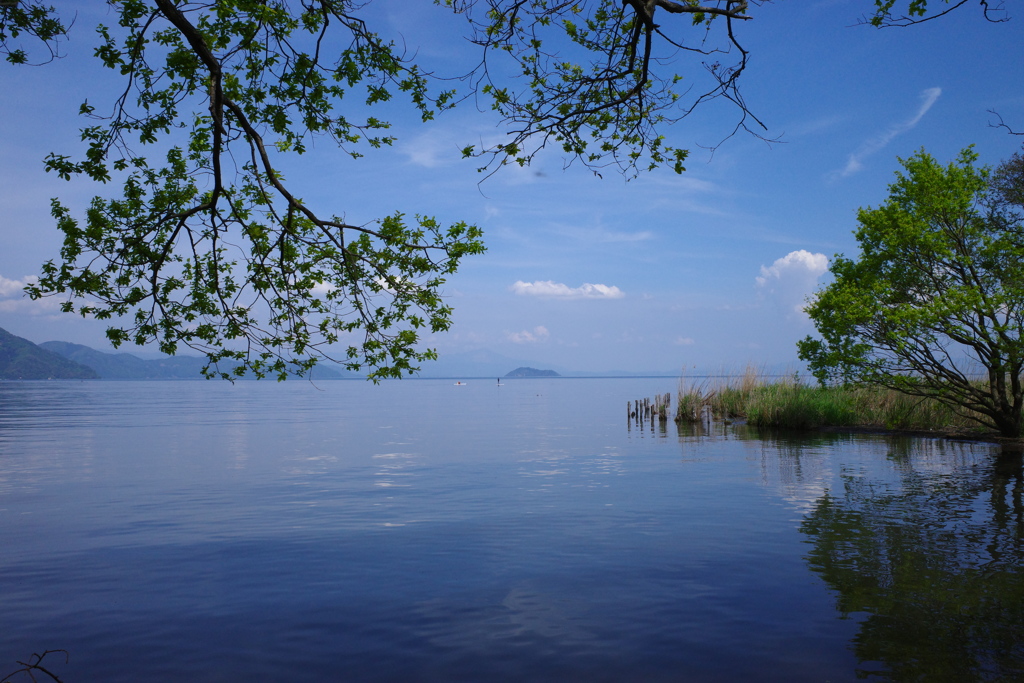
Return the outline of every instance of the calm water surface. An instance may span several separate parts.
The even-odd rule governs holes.
[[[0,677],[33,652],[62,647],[71,657],[46,659],[67,683],[90,681],[685,681],[1024,680],[1024,494],[1020,458],[991,445],[873,436],[760,436],[745,427],[719,425],[710,431],[626,425],[625,401],[676,390],[672,379],[472,381],[462,388],[447,380],[303,383],[121,382],[0,383]]]

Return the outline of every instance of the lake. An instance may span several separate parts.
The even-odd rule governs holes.
[[[677,390],[672,378],[473,380],[461,387],[448,380],[289,382],[0,382],[0,677],[37,651],[64,649],[43,662],[66,683],[90,681],[685,681],[1024,680],[1024,489],[1020,457],[991,444],[873,435],[763,435],[746,426],[717,424],[709,429],[628,423],[625,401]]]

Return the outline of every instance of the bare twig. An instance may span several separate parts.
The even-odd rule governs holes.
[[[989,123],[989,127],[1000,129],[999,128],[1005,129],[1010,134],[1019,136],[1024,135],[1024,131],[1016,131],[1003,121],[1003,119],[999,113],[991,109],[987,112],[998,119],[998,123]]]
[[[55,650],[46,650],[41,654],[33,653],[28,662],[19,661],[17,662],[22,668],[17,669],[1,679],[0,683],[14,683],[14,677],[20,674],[26,674],[30,680],[34,682],[38,680],[35,676],[33,672],[39,672],[47,676],[56,683],[62,683],[61,679],[55,674],[42,665],[43,660],[49,655],[56,653],[64,653],[66,664],[69,658],[69,654],[66,650],[60,649]]]

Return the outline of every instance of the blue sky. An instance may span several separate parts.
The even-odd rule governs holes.
[[[983,163],[994,164],[1019,150],[1024,139],[990,127],[990,108],[1024,130],[1023,15],[1003,24],[986,23],[973,5],[950,17],[912,28],[880,30],[854,24],[874,4],[868,0],[790,0],[751,8],[753,19],[738,28],[752,58],[741,85],[750,108],[782,142],[771,145],[742,133],[707,151],[730,131],[737,114],[722,103],[713,103],[665,131],[674,143],[692,149],[685,175],[659,170],[628,182],[611,171],[599,178],[578,165],[566,169],[559,154],[543,154],[530,169],[506,168],[482,183],[473,160],[461,160],[460,148],[501,135],[492,113],[479,111],[471,99],[426,125],[398,105],[389,109],[399,139],[395,146],[353,161],[326,144],[288,163],[286,175],[304,196],[359,224],[397,211],[476,223],[484,229],[488,253],[468,259],[446,288],[456,319],[451,332],[427,340],[445,356],[484,348],[534,365],[584,371],[729,370],[748,365],[798,367],[794,342],[814,330],[799,306],[824,279],[828,261],[835,253],[853,254],[856,209],[883,202],[900,158],[923,148],[944,162],[974,143]],[[58,196],[78,210],[102,190],[83,181],[63,182],[43,172],[42,159],[49,151],[76,152],[80,101],[103,102],[118,87],[116,76],[97,67],[89,56],[96,16],[76,5],[79,13],[65,59],[38,69],[2,66],[4,135],[0,136],[0,327],[36,342],[60,339],[107,349],[101,323],[58,313],[54,301],[28,302],[19,288],[59,251],[60,239],[49,215],[49,198]],[[380,33],[399,35],[439,72],[458,73],[472,63],[476,49],[464,40],[462,19],[421,0],[377,0],[367,14]],[[696,74],[701,67],[695,63],[680,66],[683,75]]]

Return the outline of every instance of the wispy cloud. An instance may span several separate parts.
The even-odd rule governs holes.
[[[844,178],[859,172],[863,167],[863,161],[868,157],[876,153],[885,147],[896,137],[910,130],[916,126],[938,99],[942,92],[941,88],[936,87],[926,89],[920,93],[921,103],[916,113],[910,118],[902,122],[889,127],[886,131],[868,140],[856,151],[850,155],[844,168],[833,173],[832,178]]]
[[[655,235],[650,231],[629,232],[601,229],[597,233],[597,240],[604,243],[616,243],[646,241],[652,239]]]
[[[530,330],[524,330],[520,332],[510,333],[506,333],[507,338],[512,342],[518,344],[531,344],[546,341],[550,336],[549,331],[543,326],[538,326]]]
[[[592,227],[582,227],[575,225],[556,224],[552,226],[552,230],[569,238],[575,239],[588,244],[602,243],[607,244],[640,242],[652,240],[655,236],[651,230],[630,231],[610,229],[601,225]]]
[[[814,118],[813,119],[800,121],[792,125],[785,127],[784,134],[787,138],[794,139],[819,135],[826,133],[834,133],[835,129],[847,120],[847,116],[837,115]]]
[[[27,286],[38,281],[37,276],[26,276],[21,279],[11,279],[0,275],[0,312],[8,313],[50,314],[59,311],[62,301],[54,297],[47,297],[36,300],[29,299],[23,290]]]
[[[12,279],[0,275],[0,299],[21,298],[24,296],[23,288],[30,284],[33,284],[39,279],[34,276],[27,276],[20,280]]]
[[[509,288],[518,295],[552,298],[573,299],[617,299],[622,298],[626,295],[618,287],[601,284],[585,283],[578,287],[573,288],[561,283],[550,281],[529,282],[517,281]]]
[[[417,136],[402,143],[400,149],[412,164],[431,169],[450,165],[462,158],[457,140],[453,135],[435,130]]]

